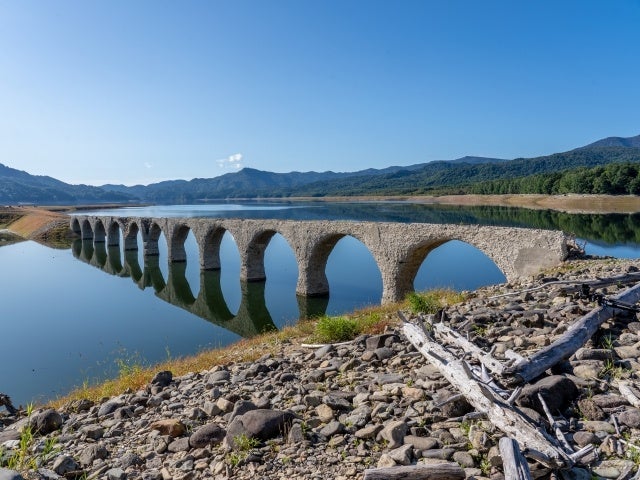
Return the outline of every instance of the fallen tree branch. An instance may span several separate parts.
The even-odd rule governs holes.
[[[633,406],[640,409],[640,399],[637,392],[630,382],[624,381],[619,381],[618,386],[620,394]]]
[[[504,367],[502,363],[495,359],[489,354],[483,351],[472,342],[468,340],[442,323],[433,324],[433,330],[436,336],[441,340],[462,349],[476,359],[490,371],[498,376],[503,374]]]
[[[0,406],[4,406],[7,410],[10,415],[14,415],[19,412],[18,411],[13,405],[11,400],[9,396],[5,394],[0,393]]]
[[[457,463],[440,463],[438,464],[423,464],[407,466],[387,467],[371,469],[364,470],[364,480],[428,480],[461,480],[465,479],[465,472]]]
[[[540,375],[545,371],[573,354],[587,342],[596,332],[601,325],[615,314],[617,308],[604,305],[593,310],[573,324],[554,342],[536,353],[530,357],[504,369],[502,378],[508,383],[527,383]],[[640,283],[613,297],[613,300],[633,304],[640,302]]]
[[[499,448],[502,459],[504,476],[505,480],[531,480],[532,478],[528,464],[521,452],[518,443],[514,440],[507,437],[502,437],[499,441]]]
[[[575,452],[566,439],[557,422],[556,422],[543,397],[539,392],[537,397],[546,415],[548,420],[551,427],[554,431],[557,439],[562,444],[566,451],[573,453]]]
[[[480,383],[469,377],[469,373],[465,367],[464,362],[455,358],[449,351],[437,343],[429,339],[419,327],[406,321],[403,315],[399,313],[401,319],[405,321],[403,328],[404,334],[409,340],[440,372],[467,400],[477,411],[485,413],[490,421],[503,432],[514,439],[527,450],[531,450],[533,454],[545,464],[555,468],[570,468],[574,463],[552,437],[548,435],[524,417],[517,410]]]

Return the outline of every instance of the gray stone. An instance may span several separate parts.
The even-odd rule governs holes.
[[[575,357],[579,360],[614,360],[615,356],[612,350],[606,349],[597,349],[581,348],[575,353]]]
[[[332,421],[324,427],[318,432],[325,437],[331,437],[340,433],[344,432],[344,425],[337,421]]]
[[[99,444],[91,444],[83,450],[78,459],[81,465],[86,467],[91,465],[96,459],[103,459],[107,458],[109,454],[107,450],[103,445]]]
[[[577,432],[573,433],[573,440],[579,447],[583,447],[587,445],[592,444],[596,445],[600,443],[600,439],[592,432],[582,431]]]
[[[452,448],[441,448],[443,449],[438,449],[422,450],[422,457],[425,458],[443,460],[449,460],[456,451]]]
[[[374,352],[377,358],[380,360],[391,358],[394,354],[393,350],[387,347],[383,347],[376,349]]]
[[[636,408],[629,408],[623,412],[618,415],[618,420],[629,427],[634,428],[640,428],[640,410]]]
[[[80,471],[80,466],[71,456],[67,455],[59,455],[54,461],[52,468],[55,473],[59,475],[64,476],[71,473]]]
[[[181,437],[183,438],[178,438],[172,441],[167,447],[168,451],[175,453],[180,452],[188,451],[190,447],[189,441],[189,437]]]
[[[332,344],[327,344],[322,347],[318,348],[314,353],[315,358],[320,359],[322,358],[328,354],[334,351],[335,349]]]
[[[408,435],[404,437],[404,442],[411,444],[415,447],[416,450],[429,450],[435,448],[439,446],[439,442],[437,439],[430,437],[421,437],[412,435]]]
[[[116,411],[120,407],[124,406],[124,403],[118,400],[110,400],[100,405],[98,412],[98,417],[102,417],[110,414]]]
[[[370,407],[366,405],[362,405],[349,413],[344,419],[344,423],[349,426],[351,425],[357,428],[361,428],[365,426],[368,422],[370,420],[372,411]]]
[[[79,433],[87,438],[94,439],[92,440],[97,440],[103,437],[104,433],[104,428],[99,425],[95,424],[85,425],[79,429]]]
[[[462,416],[473,411],[474,409],[464,398],[460,398],[452,401],[449,401],[443,405],[442,405],[441,409],[443,416],[451,418],[452,417],[457,417]]]
[[[370,425],[358,430],[354,434],[356,438],[364,439],[375,438],[379,432],[382,428],[382,425],[374,424],[376,425]]]
[[[323,403],[330,407],[334,410],[351,410],[352,406],[351,402],[340,396],[334,393],[332,393],[323,397]]]
[[[0,480],[24,480],[24,479],[20,474],[20,473],[14,470],[12,470],[0,467]]]
[[[244,400],[239,400],[235,403],[230,419],[229,417],[229,422],[233,420],[237,416],[242,415],[248,411],[257,409],[256,405],[253,402]]]
[[[56,411],[52,409],[47,409],[33,416],[30,423],[36,432],[45,435],[59,429],[62,425],[63,421],[62,416]]]
[[[210,423],[198,428],[189,438],[189,443],[192,448],[203,448],[210,445],[216,445],[222,442],[226,434],[226,431],[216,423]]]
[[[377,467],[380,468],[393,467],[397,465],[395,461],[391,457],[388,453],[383,453],[385,454],[382,454],[377,464]]]
[[[475,462],[473,456],[466,451],[457,451],[453,453],[452,460],[458,463],[461,467],[466,468],[471,468],[475,467]]]
[[[290,429],[287,438],[287,443],[295,445],[298,445],[305,441],[306,439],[305,435],[301,426],[299,423],[294,423]]]
[[[375,380],[379,385],[382,385],[394,383],[404,383],[404,378],[402,375],[394,373],[386,373],[382,374],[376,375]]]
[[[403,445],[405,436],[408,428],[406,423],[403,421],[397,421],[393,420],[384,425],[383,429],[378,433],[378,438],[388,441],[388,448],[393,449]]]
[[[582,426],[585,430],[598,433],[598,432],[602,432],[610,434],[615,434],[615,427],[610,423],[603,421],[586,421],[582,423]]]
[[[132,466],[142,465],[144,462],[140,457],[140,456],[135,453],[131,452],[125,452],[118,460],[119,464],[121,468],[126,469]]]
[[[44,468],[38,468],[37,470],[38,476],[39,474],[38,480],[61,480],[65,478],[57,474],[52,470]]]
[[[128,406],[124,406],[122,407],[117,409],[114,413],[114,418],[117,419],[121,420],[133,418],[134,416],[133,410]]]
[[[388,452],[389,457],[393,459],[396,464],[401,465],[410,465],[412,461],[413,457],[413,446],[410,444],[406,444]]]
[[[112,468],[106,472],[108,480],[126,480],[127,476],[125,472],[120,468]]]
[[[0,445],[7,441],[15,440],[19,440],[21,437],[21,435],[19,431],[12,429],[7,429],[3,431],[0,431]]]
[[[220,370],[215,372],[210,373],[207,377],[206,386],[209,387],[216,385],[223,385],[229,382],[231,377],[230,371],[224,370]]]
[[[161,371],[156,373],[150,383],[153,385],[161,387],[165,387],[169,385],[173,379],[172,372],[168,371]]]

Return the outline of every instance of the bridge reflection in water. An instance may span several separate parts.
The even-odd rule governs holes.
[[[82,240],[73,241],[72,250],[74,257],[111,275],[130,279],[142,290],[152,287],[156,296],[164,301],[239,335],[245,339],[277,328],[267,307],[265,296],[265,281],[240,281],[241,299],[240,305],[236,314],[231,312],[223,295],[220,270],[200,270],[200,289],[196,298],[186,276],[187,263],[183,262],[168,262],[168,277],[166,281],[160,268],[159,256],[144,256],[144,266],[140,266],[138,250],[124,250],[124,255],[118,245],[107,246],[105,242],[94,242],[90,239]],[[329,297],[307,297],[297,296],[299,318],[310,318],[325,314]]]

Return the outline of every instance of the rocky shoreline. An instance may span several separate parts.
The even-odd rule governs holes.
[[[55,479],[63,478],[134,479],[344,479],[361,478],[367,468],[451,462],[462,467],[467,478],[504,479],[497,443],[502,434],[474,411],[464,399],[452,399],[457,393],[404,337],[398,327],[380,335],[362,336],[343,344],[312,347],[283,342],[277,355],[267,355],[251,363],[234,363],[177,377],[161,371],[145,389],[94,402],[76,401],[59,410],[48,409],[21,416],[0,411],[0,457],[14,470],[0,469],[0,480],[24,478]],[[577,449],[591,443],[598,448],[583,460],[584,464],[562,473],[564,478],[591,480],[598,477],[623,480],[635,476],[640,462],[640,413],[619,390],[622,381],[640,388],[640,323],[636,314],[623,312],[604,324],[590,342],[522,394],[517,402],[533,418],[545,423],[534,396],[542,390],[570,445]],[[447,324],[499,358],[509,348],[525,356],[554,341],[573,321],[595,308],[595,303],[568,292],[543,277],[478,290],[466,302],[446,308]],[[552,274],[555,279],[581,281],[638,271],[638,263],[630,260],[575,260]],[[558,473],[531,463],[533,478],[556,478]],[[610,296],[626,288],[621,284],[597,291]],[[25,432],[33,433],[33,438],[26,442]]]

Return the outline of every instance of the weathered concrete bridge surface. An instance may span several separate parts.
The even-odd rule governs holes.
[[[186,261],[184,242],[190,231],[194,234],[199,248],[200,268],[204,270],[217,270],[221,267],[219,251],[223,235],[228,232],[232,235],[240,253],[241,265],[241,279],[248,281],[265,281],[264,253],[272,237],[278,233],[284,237],[294,252],[298,266],[297,294],[303,296],[320,296],[329,294],[329,286],[325,271],[328,257],[338,241],[345,236],[351,236],[362,242],[370,251],[380,270],[383,286],[382,303],[397,301],[413,290],[413,281],[423,261],[432,250],[451,240],[460,240],[476,247],[492,259],[508,280],[534,274],[543,268],[558,264],[567,257],[567,236],[559,231],[490,226],[413,223],[267,220],[199,218],[162,218],[95,216],[72,216],[71,227],[83,239],[112,246],[119,245],[121,231],[125,250],[138,250],[137,235],[141,232],[144,256],[158,255],[158,240],[162,232],[167,240],[169,263]]]

